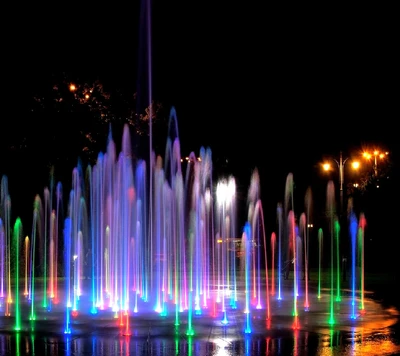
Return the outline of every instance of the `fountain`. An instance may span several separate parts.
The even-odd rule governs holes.
[[[287,176],[284,204],[278,203],[276,231],[268,238],[266,234],[258,171],[254,171],[250,179],[247,222],[241,230],[237,225],[236,186],[234,177],[221,179],[214,189],[212,151],[202,147],[198,156],[191,154],[184,172],[178,136],[167,138],[165,160],[153,154],[149,164],[144,160],[132,161],[130,130],[125,125],[122,140],[122,148],[119,154],[111,134],[105,152],[99,153],[95,166],[83,167],[79,165],[72,171],[72,183],[67,202],[62,200],[62,182],[55,185],[52,177],[42,196],[35,196],[32,229],[27,236],[22,236],[23,222],[18,218],[14,225],[10,220],[10,201],[7,177],[2,178],[0,222],[0,328],[4,331],[33,335],[38,332],[67,338],[89,332],[101,333],[113,330],[125,337],[141,337],[149,334],[148,325],[156,325],[162,335],[183,335],[190,340],[194,337],[203,337],[211,327],[220,326],[227,333],[266,335],[274,329],[313,330],[330,330],[335,324],[355,331],[360,324],[363,330],[395,322],[396,317],[376,302],[364,298],[363,242],[366,217],[351,215],[349,233],[352,243],[352,291],[345,297],[339,280],[338,237],[339,228],[335,213],[334,186],[330,181],[327,191],[328,231],[318,230],[318,240],[311,239],[307,226],[312,203],[310,190],[306,194],[306,211],[297,219],[294,211],[293,174]],[[317,281],[310,281],[310,244],[318,245],[318,262]],[[328,273],[322,278],[322,247],[328,248],[330,255]],[[293,266],[293,276],[282,280],[285,262]],[[176,111],[172,108],[169,122],[177,127]],[[322,236],[326,237],[330,244],[322,244]],[[67,207],[64,217],[62,206],[66,203]]]

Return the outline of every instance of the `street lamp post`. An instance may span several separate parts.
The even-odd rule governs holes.
[[[340,194],[340,203],[341,211],[342,213],[343,203],[343,193],[344,175],[344,166],[347,160],[348,160],[348,156],[347,158],[343,160],[342,152],[340,151],[339,163],[336,159],[334,159],[338,166],[339,172],[339,176]]]
[[[337,165],[339,172],[339,179],[340,201],[340,214],[342,214],[343,210],[343,202],[344,180],[344,171],[345,165],[347,162],[349,158],[343,158],[342,150],[341,152],[340,150],[339,160],[332,158],[332,159]],[[360,162],[358,161],[352,161],[352,165],[353,169],[357,170],[360,166]],[[322,168],[326,171],[328,171],[332,169],[330,163],[324,163]]]
[[[342,151],[340,151],[339,160],[338,160],[334,158],[333,159],[336,163],[338,167],[339,173],[339,180],[340,200],[340,208],[342,214],[343,204],[343,195],[344,175],[344,168],[346,161],[347,163],[348,157],[344,159],[343,160],[343,156]],[[323,166],[324,170],[328,171],[332,168],[331,167],[329,163],[325,163]]]
[[[377,177],[378,175],[378,159],[383,159],[390,153],[386,152],[384,153],[377,150],[374,150],[373,153],[367,152],[363,152],[363,157],[369,160],[373,157],[374,160],[373,165],[374,176]]]

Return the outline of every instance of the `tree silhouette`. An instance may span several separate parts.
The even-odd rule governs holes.
[[[118,142],[122,135],[122,128],[127,123],[131,129],[131,135],[135,141],[132,145],[133,149],[138,150],[139,145],[148,142],[150,114],[152,116],[153,136],[157,136],[157,132],[167,132],[167,116],[161,103],[153,101],[141,112],[137,111],[136,92],[123,86],[116,85],[110,81],[103,81],[98,78],[91,78],[63,73],[52,74],[46,77],[43,76],[32,84],[32,88],[26,87],[26,100],[21,99],[21,108],[18,120],[12,120],[10,133],[2,143],[8,153],[8,166],[13,166],[18,162],[29,170],[44,171],[47,175],[51,167],[57,166],[56,171],[69,175],[79,159],[83,164],[94,164],[100,151],[105,151],[110,129],[112,129],[114,139]],[[155,144],[161,145],[160,141],[154,140]],[[139,157],[142,152],[136,152]]]

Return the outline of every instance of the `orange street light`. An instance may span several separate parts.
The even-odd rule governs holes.
[[[378,150],[374,150],[372,153],[367,151],[364,151],[363,153],[363,157],[368,160],[372,160],[373,158],[373,165],[374,175],[377,176],[378,172],[378,159],[384,159],[388,156],[389,152],[381,152]]]
[[[344,169],[345,165],[349,158],[348,157],[344,159],[343,160],[342,152],[340,152],[339,160],[337,160],[333,158],[333,161],[335,161],[338,167],[339,171],[339,180],[340,198],[341,208],[343,205],[343,195],[344,175]],[[329,162],[325,162],[322,166],[325,171],[329,171],[332,170],[332,166]],[[351,165],[353,169],[357,170],[360,166],[360,162],[356,161],[352,161]]]

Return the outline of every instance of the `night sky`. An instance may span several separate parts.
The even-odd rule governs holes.
[[[201,146],[211,147],[217,169],[223,169],[238,177],[239,186],[245,193],[254,167],[260,171],[264,204],[268,213],[274,210],[278,200],[283,198],[285,182],[288,173],[292,173],[301,193],[310,184],[326,185],[326,178],[321,178],[319,163],[325,157],[338,157],[341,150],[346,157],[356,155],[363,148],[379,147],[389,151],[393,167],[393,179],[398,179],[399,132],[397,121],[399,117],[399,78],[398,25],[391,8],[369,7],[363,4],[343,7],[315,7],[280,5],[217,5],[154,1],[151,18],[152,30],[151,94],[153,99],[176,109],[183,157],[194,151],[197,155]],[[24,124],[23,103],[36,85],[41,85],[51,73],[64,71],[82,77],[97,78],[114,86],[135,89],[145,97],[148,92],[147,82],[145,20],[138,3],[133,5],[110,5],[90,9],[69,5],[62,8],[31,8],[17,15],[10,11],[13,26],[8,28],[3,69],[6,92],[2,122],[10,122],[13,129]],[[3,124],[2,137],[8,136],[7,127]],[[3,167],[0,174],[11,173]],[[29,185],[29,174],[23,184]],[[398,187],[394,196],[398,200]]]

